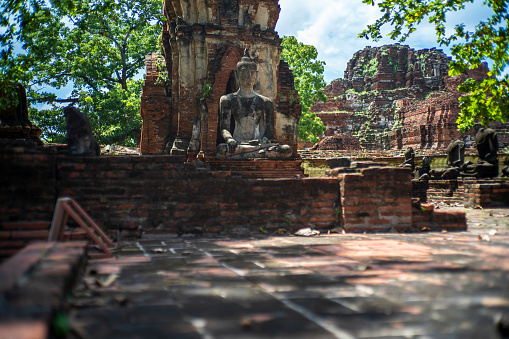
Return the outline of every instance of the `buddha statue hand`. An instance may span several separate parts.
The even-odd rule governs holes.
[[[233,138],[228,138],[228,140],[226,140],[227,146],[228,144],[228,149],[229,153],[230,153],[234,154],[238,144],[236,140]]]

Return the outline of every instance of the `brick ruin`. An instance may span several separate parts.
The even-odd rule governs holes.
[[[319,149],[374,150],[405,149],[410,146],[416,149],[445,149],[452,140],[463,139],[468,146],[472,145],[474,136],[479,127],[462,135],[456,128],[456,121],[460,110],[458,100],[462,94],[456,90],[459,84],[467,78],[482,80],[488,78],[488,69],[486,64],[475,70],[468,70],[465,74],[455,77],[448,76],[450,58],[438,48],[415,50],[405,45],[395,44],[378,47],[368,47],[354,54],[353,58],[348,62],[343,79],[337,79],[325,88],[324,92],[328,99],[326,103],[317,103],[310,109],[322,119],[328,128],[325,135],[335,137],[326,139],[314,148]],[[493,123],[490,127],[497,131],[501,148],[509,144],[508,124]]]
[[[26,89],[20,84],[16,84],[9,88],[0,89],[0,98],[11,94],[11,96],[17,97],[18,102],[17,104],[2,110],[0,110],[0,139],[5,139],[12,140],[21,139],[34,141],[37,145],[43,145],[40,137],[43,131],[29,120],[28,105],[26,93]]]
[[[209,234],[234,236],[260,234],[261,230],[269,234],[282,229],[286,232],[293,232],[305,226],[325,231],[341,226],[349,232],[420,231],[422,227],[433,230],[462,230],[466,228],[465,213],[424,213],[412,206],[411,171],[401,168],[359,166],[356,170],[334,176],[317,178],[290,177],[286,178],[252,178],[243,172],[209,170],[196,161],[188,162],[186,156],[163,156],[157,155],[127,156],[70,157],[55,146],[39,147],[28,141],[0,142],[0,172],[5,173],[0,179],[0,258],[12,255],[31,241],[47,240],[56,200],[61,196],[73,197],[102,228],[114,239],[155,234],[192,235]],[[70,232],[69,238],[79,240],[83,234]]]
[[[146,77],[141,100],[141,115],[143,120],[141,154],[161,154],[184,155],[190,158],[213,159],[219,139],[218,120],[219,101],[221,96],[236,91],[235,67],[247,45],[258,66],[258,82],[255,86],[255,91],[273,100],[275,104],[275,141],[292,147],[296,156],[297,144],[297,127],[301,109],[293,82],[293,75],[286,63],[280,59],[281,51],[279,36],[274,30],[280,11],[278,0],[229,0],[199,1],[165,0],[163,10],[167,20],[162,33],[162,55],[153,54],[146,57]]]

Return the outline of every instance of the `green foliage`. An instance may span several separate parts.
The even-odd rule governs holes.
[[[309,111],[310,107],[317,101],[325,102],[327,99],[321,89],[326,86],[323,76],[325,62],[317,60],[318,53],[315,47],[298,42],[296,38],[292,36],[288,37],[284,36],[282,43],[283,48],[281,58],[288,63],[290,68],[293,72],[295,81],[295,87],[299,94],[300,100],[302,107],[302,115],[299,124],[299,139],[306,141],[315,142],[319,141],[318,136],[323,134],[326,128],[321,120],[316,114]]]
[[[79,93],[79,97],[82,99],[78,104],[81,111],[86,115],[90,122],[95,137],[99,144],[117,144],[134,147],[137,145],[141,130],[142,121],[139,113],[140,107],[141,87],[144,80],[128,80],[126,90],[122,89],[121,84],[116,84],[114,88],[105,92],[88,91]],[[65,143],[66,125],[65,119],[61,108],[57,105],[51,104],[49,108],[37,110],[31,107],[29,112],[31,121],[33,122],[43,130],[42,138],[45,142],[52,143]]]
[[[210,96],[212,89],[212,84],[204,84],[203,91],[203,97],[201,98],[206,98],[210,97]]]
[[[50,2],[42,0],[9,0],[0,6],[0,23],[5,30],[0,36],[0,66],[1,72],[0,87],[19,82],[28,88],[28,99],[30,103],[45,104],[39,112],[30,108],[32,118],[44,131],[44,137],[47,141],[62,142],[65,125],[61,110],[63,104],[72,103],[89,117],[99,142],[115,142],[133,145],[131,137],[140,124],[139,109],[139,98],[134,98],[135,93],[139,96],[140,83],[131,81],[144,66],[145,55],[156,51],[160,26],[156,24],[162,20],[160,0],[143,0],[139,1],[123,0],[55,0]],[[73,89],[68,97],[58,98],[53,92],[71,84]],[[1,98],[0,108],[14,104],[12,98]],[[117,124],[107,128],[106,123]]]
[[[65,314],[60,311],[57,311],[53,316],[51,323],[51,327],[53,334],[56,338],[65,338],[69,333],[71,329],[71,324],[69,319]]]
[[[363,72],[363,76],[364,78],[367,74],[368,75],[371,77],[377,72],[379,63],[377,58],[374,58],[370,60],[368,64],[364,65]]]
[[[470,79],[461,85],[458,90],[470,94],[460,99],[461,114],[458,119],[458,126],[461,131],[471,129],[477,121],[486,126],[492,120],[505,122],[509,116],[509,75],[502,75],[509,61],[509,25],[508,0],[485,0],[484,4],[492,10],[492,16],[478,23],[473,31],[466,30],[464,24],[459,24],[454,27],[454,33],[448,36],[445,29],[446,15],[450,12],[464,9],[467,2],[472,4],[473,0],[422,0],[418,1],[408,0],[385,0],[376,3],[382,13],[381,17],[373,24],[368,26],[359,36],[376,41],[382,39],[381,30],[384,25],[392,25],[392,30],[388,36],[392,39],[402,42],[414,31],[419,23],[426,19],[434,25],[438,44],[450,47],[454,59],[450,64],[450,76],[458,75],[468,69],[474,69],[480,66],[485,59],[493,62],[489,75],[494,75],[496,79],[488,79],[478,83]],[[363,0],[363,3],[375,6],[375,0]]]
[[[393,73],[396,73],[397,71],[399,60],[397,59],[393,60],[393,59],[389,57],[388,60],[388,66],[392,66],[393,68]]]

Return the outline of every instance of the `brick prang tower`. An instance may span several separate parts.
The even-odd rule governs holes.
[[[281,40],[274,29],[279,16],[280,8],[277,0],[164,0],[163,12],[167,19],[162,32],[162,53],[146,56],[146,78],[142,93],[141,114],[143,120],[141,154],[160,154],[183,155],[191,159],[199,155],[202,159],[213,158],[218,142],[218,113],[220,96],[237,91],[235,68],[242,55],[244,48],[248,47],[254,60],[258,63],[258,78],[255,91],[273,100],[275,108],[275,142],[290,145],[296,155],[297,145],[297,127],[301,112],[297,91],[294,87],[293,75],[286,62],[281,60]]]

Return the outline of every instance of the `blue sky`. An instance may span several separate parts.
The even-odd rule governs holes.
[[[374,23],[381,15],[379,8],[364,4],[359,0],[279,0],[281,11],[276,30],[280,36],[290,35],[294,36],[301,42],[315,46],[318,51],[318,59],[326,62],[324,77],[327,83],[342,76],[348,62],[355,52],[361,50],[367,46],[379,46],[396,42],[387,38],[377,43],[364,39],[357,38],[358,34],[364,30],[368,24]],[[465,23],[471,30],[481,20],[491,16],[489,9],[477,0],[473,4],[469,4],[465,10],[449,14],[446,23],[449,30],[459,23]],[[436,47],[444,50],[445,54],[450,55],[449,49],[437,45],[434,28],[428,24],[422,24],[405,43],[415,49],[419,49]]]

